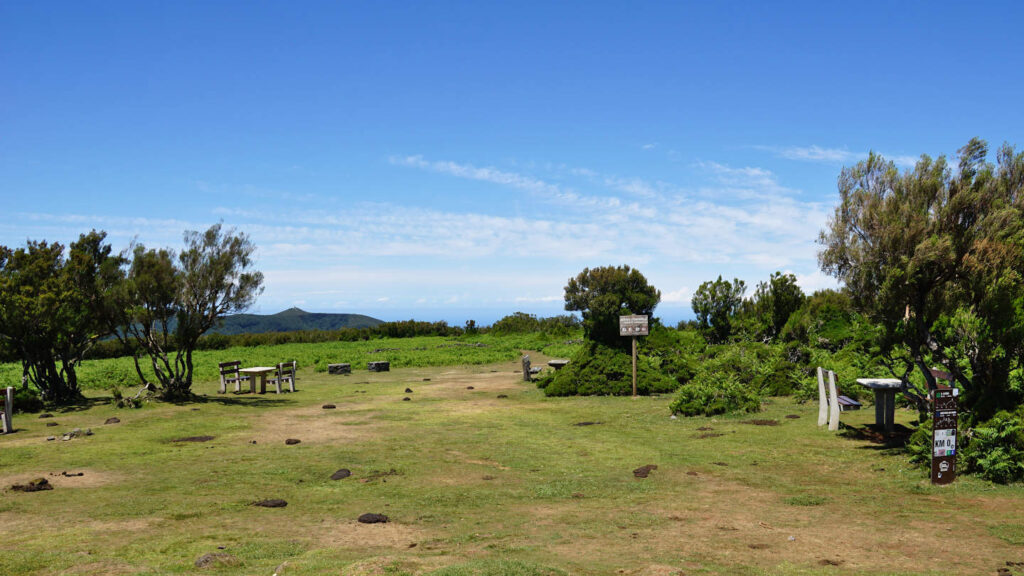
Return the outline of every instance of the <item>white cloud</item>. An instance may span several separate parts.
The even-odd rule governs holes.
[[[755,148],[772,152],[778,156],[786,159],[802,161],[831,163],[832,164],[853,164],[867,158],[868,153],[853,151],[843,148],[826,148],[815,145],[808,146],[789,146],[785,147],[765,146],[755,146]],[[881,153],[882,156],[903,168],[915,167],[918,158],[907,155],[892,155]]]
[[[674,304],[689,303],[690,299],[690,290],[686,287],[679,288],[680,289],[662,294],[662,302],[667,303]]]
[[[538,303],[557,302],[563,300],[563,296],[554,296],[532,297],[524,297],[521,296],[516,298],[513,300],[517,303]]]

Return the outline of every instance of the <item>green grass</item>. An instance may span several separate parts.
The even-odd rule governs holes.
[[[0,574],[194,574],[196,558],[218,550],[233,555],[237,565],[203,570],[203,574],[270,574],[285,562],[284,576],[323,574],[521,574],[904,574],[993,573],[1007,561],[1024,561],[1020,515],[1024,486],[999,486],[967,477],[948,487],[931,487],[923,470],[907,464],[905,454],[816,428],[817,407],[773,398],[757,418],[779,420],[779,426],[754,426],[750,416],[670,419],[669,396],[639,398],[548,398],[520,377],[517,357],[495,363],[397,368],[390,373],[330,376],[305,365],[293,395],[217,395],[214,379],[198,382],[196,403],[150,403],[137,410],[115,410],[100,390],[90,390],[93,405],[55,412],[53,420],[17,415],[15,434],[0,437],[0,489],[43,475],[56,486],[52,491],[27,494],[5,491],[0,497]],[[44,439],[75,427],[93,429],[95,435],[64,442]],[[366,511],[389,515],[387,525],[361,525],[354,520]],[[872,410],[843,414],[844,423],[858,427],[872,421]],[[425,354],[447,353],[442,340],[419,340]],[[267,498],[285,498],[286,508],[262,509],[249,504]],[[216,437],[205,444],[172,442],[198,434]],[[659,466],[644,480],[631,471],[647,463]],[[334,482],[328,476],[344,466],[352,477]],[[956,546],[935,547],[936,538],[954,538]],[[62,471],[86,473],[80,478],[62,478]],[[901,409],[901,424],[917,416]],[[285,446],[284,438],[300,438],[301,444]],[[460,346],[470,359],[480,350]],[[122,423],[103,425],[113,415]],[[537,363],[547,354],[532,352]]]
[[[355,342],[334,342],[247,347],[234,347],[223,350],[202,350],[194,352],[195,380],[200,381],[217,379],[219,362],[240,360],[243,366],[275,365],[280,362],[296,360],[301,368],[311,367],[318,372],[326,372],[330,363],[350,363],[354,371],[365,371],[368,361],[390,361],[393,368],[476,365],[515,360],[523,349],[542,350],[549,356],[569,356],[579,349],[580,343],[570,343],[566,338],[533,334],[496,337],[488,334],[474,336],[446,337],[387,338]],[[110,359],[85,360],[77,371],[82,389],[108,389],[112,387],[129,387],[137,385],[138,379],[131,357]],[[20,385],[22,371],[19,363],[0,364],[0,387]],[[148,358],[141,363],[146,371]]]

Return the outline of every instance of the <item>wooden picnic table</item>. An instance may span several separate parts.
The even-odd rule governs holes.
[[[888,432],[892,432],[894,428],[895,398],[896,392],[902,389],[902,383],[901,379],[883,378],[861,378],[856,380],[858,384],[874,391],[875,399],[875,411],[876,425]]]
[[[250,393],[255,393],[255,376],[259,375],[260,383],[260,393],[262,394],[266,392],[267,374],[275,371],[277,367],[264,367],[259,367],[240,368],[239,373],[249,374]]]

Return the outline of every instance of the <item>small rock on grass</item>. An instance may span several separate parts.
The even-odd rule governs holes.
[[[48,490],[52,490],[53,486],[44,478],[37,478],[24,484],[15,484],[11,486],[11,490],[22,492],[35,492]]]
[[[466,389],[469,390],[473,390],[474,388],[474,386],[467,386]]]
[[[112,417],[107,419],[104,423],[106,425],[120,423],[120,419],[116,417]]]
[[[785,416],[786,419],[797,419],[801,418],[801,416],[796,414],[790,414]]]
[[[407,397],[405,397],[401,400],[406,401],[411,401],[411,398]]]
[[[373,513],[367,513],[359,516],[358,518],[358,522],[367,524],[380,523],[386,523],[390,519],[385,515]]]
[[[46,425],[48,427],[55,427],[59,425],[57,422],[47,422]]]
[[[230,554],[222,552],[204,554],[193,563],[198,568],[214,568],[222,566],[237,566],[240,562],[236,557]]]
[[[47,441],[52,441],[56,440],[56,437],[54,436],[48,436],[47,439]]]
[[[287,506],[287,502],[282,499],[268,499],[266,500],[259,501],[251,503],[253,506],[271,508],[282,508]]]
[[[351,470],[342,468],[338,470],[333,474],[329,477],[333,480],[340,480],[351,476]]]
[[[44,413],[39,415],[39,418],[42,419],[48,418],[52,418],[54,416],[50,413]]]
[[[285,440],[285,444],[288,445],[295,445],[300,443],[301,441],[298,439],[290,438]]]
[[[650,473],[658,468],[657,465],[649,464],[638,468],[633,471],[634,476],[638,478],[647,478]]]
[[[508,396],[504,394],[500,394],[496,396],[498,397],[496,398],[500,399],[504,399],[508,398]]]
[[[321,407],[326,410],[329,409],[334,409],[337,407],[333,404],[325,404]]]
[[[409,388],[406,388],[404,392],[408,394],[413,393],[413,390]]]

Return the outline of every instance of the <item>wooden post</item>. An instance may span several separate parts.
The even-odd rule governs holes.
[[[827,425],[828,420],[828,398],[824,381],[823,371],[820,365],[817,369],[817,377],[819,393],[819,406],[818,425],[819,427]]]
[[[632,339],[632,393],[633,397],[637,397],[637,341],[635,335]]]

